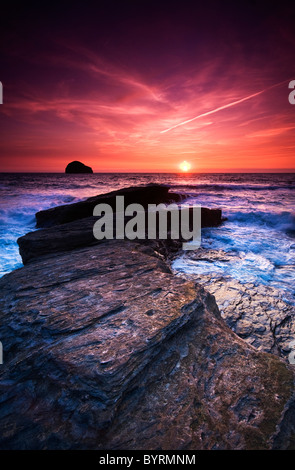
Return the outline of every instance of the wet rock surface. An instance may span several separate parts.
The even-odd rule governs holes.
[[[93,216],[93,209],[98,204],[108,204],[113,210],[113,234],[116,239],[116,223],[115,216],[117,208],[116,196],[124,196],[124,210],[128,204],[141,204],[145,211],[145,226],[146,230],[145,243],[150,244],[148,237],[148,214],[147,209],[149,204],[163,204],[176,203],[182,201],[182,195],[169,192],[169,186],[151,184],[142,187],[126,188],[106,194],[96,196],[77,203],[65,205],[38,212],[36,216],[36,226],[44,229],[28,233],[18,239],[20,253],[24,264],[38,257],[58,252],[69,251],[73,249],[100,243],[94,236],[93,227],[98,218]],[[222,224],[222,211],[218,209],[212,209],[201,207],[201,227],[216,226]],[[167,217],[167,230],[171,233],[171,219]],[[173,240],[167,242],[180,248],[181,244]],[[190,230],[192,230],[193,215],[190,208],[191,215],[190,220]],[[131,217],[123,216],[126,223]],[[182,218],[179,214],[179,224]]]
[[[127,241],[109,241],[98,245],[40,258],[0,279],[2,296],[0,336],[4,346],[4,362],[0,370],[0,447],[9,449],[234,449],[271,448],[279,439],[284,413],[289,410],[293,391],[293,372],[280,358],[256,350],[228,328],[221,317],[214,298],[201,287],[174,275],[161,255],[151,247]],[[289,427],[285,425],[284,446],[291,438]]]
[[[133,203],[140,204],[146,209],[149,204],[167,203],[174,202],[179,202],[182,198],[181,194],[169,192],[169,186],[157,184],[149,184],[141,187],[130,187],[91,197],[79,202],[55,207],[45,210],[40,211],[36,213],[36,225],[38,228],[51,227],[55,225],[62,224],[93,216],[93,209],[98,204],[108,204],[115,213],[116,210],[116,196],[124,196],[125,206]]]
[[[186,275],[187,279],[193,280],[206,288],[210,293],[214,295],[222,316],[230,328],[238,335],[258,350],[276,354],[287,359],[290,352],[289,344],[295,337],[295,298],[274,287],[253,283],[242,283],[231,277],[213,273],[214,274]],[[219,250],[208,250],[201,249],[183,255],[194,261],[216,261],[229,262],[238,255],[234,253],[226,253]]]
[[[58,225],[26,234],[18,239],[19,249],[22,260],[24,264],[45,255],[50,255],[54,253],[68,251],[85,246],[95,245],[102,242],[94,237],[93,230],[94,225],[99,217],[88,217],[74,221]],[[166,252],[169,245],[169,252],[174,245],[176,251],[180,249],[183,241],[188,241],[183,239],[171,239],[170,225],[170,219],[168,222],[168,239],[161,241],[157,238],[157,247],[161,242]],[[207,226],[211,223],[216,225],[216,210],[202,208],[201,222],[202,226]],[[148,212],[145,213],[146,223],[145,225],[146,229],[145,238],[139,242],[149,245],[154,245],[153,240],[149,240],[147,231],[148,223]],[[114,239],[116,234],[116,223],[114,214],[112,223],[113,227]],[[132,217],[125,217],[125,225]]]
[[[148,450],[249,449],[294,448],[294,367],[283,356],[290,333],[293,329],[293,318],[284,299],[278,295],[276,303],[269,307],[270,291],[260,286],[242,285],[236,281],[207,276],[187,279],[174,273],[169,265],[182,247],[178,240],[115,240],[93,243],[92,232],[94,218],[85,215],[93,201],[86,211],[78,205],[78,217],[70,221],[75,211],[68,207],[45,211],[43,222],[50,227],[27,235],[20,240],[20,250],[26,266],[0,278],[0,339],[3,343],[4,364],[0,366],[0,449],[144,449]],[[226,262],[228,254],[199,250],[189,255],[209,259],[219,256]],[[163,192],[165,203],[167,196],[167,187]]]

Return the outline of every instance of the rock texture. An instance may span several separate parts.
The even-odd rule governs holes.
[[[222,276],[217,273],[206,275],[185,275],[187,279],[197,282],[205,287],[210,293],[214,295],[222,316],[230,328],[239,336],[259,350],[276,354],[287,359],[290,352],[289,344],[295,337],[295,306],[294,297],[289,299],[285,293],[273,287],[250,283],[242,283],[230,277]],[[230,262],[232,258],[236,259],[237,253],[226,253],[221,250],[206,250],[202,249],[183,255],[195,261],[200,260]]]
[[[93,197],[81,202],[60,206],[36,213],[37,226],[48,227],[41,230],[29,233],[18,239],[21,256],[24,264],[43,255],[49,255],[53,253],[71,250],[77,248],[101,243],[93,236],[93,227],[98,218],[92,216],[94,207],[100,203],[105,203],[110,205],[115,213],[116,209],[116,196],[124,196],[125,207],[130,204],[134,203],[141,204],[146,210],[149,204],[154,204],[180,202],[182,197],[180,194],[169,192],[169,187],[160,185],[148,185],[143,187],[127,188],[106,194]],[[222,221],[222,213],[220,209],[215,209],[201,208],[201,223],[202,227],[221,225]],[[179,249],[182,243],[170,242],[170,249],[173,244],[175,249]],[[163,249],[167,249],[167,244],[163,243]],[[114,235],[115,233],[115,221],[114,223]],[[129,217],[125,217],[126,222]],[[168,222],[168,232],[170,226]]]
[[[169,186],[153,184],[149,184],[145,186],[129,187],[92,197],[80,202],[59,206],[45,210],[40,211],[36,213],[36,227],[42,228],[70,222],[92,216],[94,207],[98,204],[104,203],[110,205],[114,212],[116,209],[116,196],[124,196],[125,206],[134,203],[140,204],[146,209],[149,204],[177,202],[181,201],[182,197],[180,194],[169,192]]]
[[[275,355],[260,351],[248,342],[247,307],[241,318],[240,303],[233,300],[222,283],[216,285],[215,295],[223,310],[233,302],[227,321],[236,333],[226,323],[220,313],[214,297],[201,286],[174,274],[168,263],[180,247],[180,242],[173,240],[144,240],[140,241],[115,240],[92,243],[93,218],[86,214],[94,200],[76,206],[78,218],[72,205],[47,211],[40,216],[39,222],[50,227],[21,237],[19,244],[26,266],[0,278],[0,339],[3,344],[4,364],[0,366],[0,449],[141,449],[152,450],[253,449],[292,448],[294,444],[294,367]],[[167,188],[157,188],[153,196],[158,200],[161,191],[165,203],[171,196]],[[149,191],[155,189],[151,187],[141,193],[143,202]]]
[[[293,391],[293,374],[282,360],[272,355],[259,352],[240,338],[227,327],[221,317],[213,296],[195,284],[173,275],[163,258],[149,246],[127,241],[109,241],[98,245],[38,259],[2,278],[0,284],[2,294],[0,335],[4,349],[4,364],[0,369],[0,449],[261,449],[271,448],[279,439],[283,415],[289,410]],[[284,427],[284,445],[291,441],[289,427]]]
[[[77,174],[84,173],[93,173],[93,172],[92,168],[78,161],[72,161],[72,162],[68,164],[65,170],[65,173]]]

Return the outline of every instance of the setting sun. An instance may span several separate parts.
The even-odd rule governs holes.
[[[185,161],[184,160],[181,164],[180,162],[179,168],[184,172],[186,172],[190,170],[191,168],[191,164]]]

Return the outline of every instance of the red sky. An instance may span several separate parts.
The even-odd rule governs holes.
[[[1,143],[1,171],[37,171],[62,172],[70,161],[79,160],[92,167],[95,172],[121,171],[144,172],[176,172],[184,159],[190,163],[193,171],[295,171],[295,107],[288,102],[288,81],[295,79],[294,54],[295,49],[294,8],[290,5],[258,7],[256,2],[206,2],[206,6],[199,1],[193,9],[185,1],[178,4],[158,2],[158,7],[149,2],[116,2],[107,1],[93,9],[72,1],[70,10],[64,6],[45,11],[38,9],[7,12],[1,29],[2,65],[0,78],[4,90],[3,103],[0,107]]]

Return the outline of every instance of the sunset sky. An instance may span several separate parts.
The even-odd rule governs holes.
[[[293,2],[223,1],[188,2],[118,1],[97,1],[93,8],[86,2],[68,2],[45,8],[40,1],[35,8],[26,2],[18,10],[14,5],[1,14],[1,59],[0,80],[3,85],[3,103],[0,107],[1,138],[0,143],[1,171],[63,172],[69,161],[79,160],[92,167],[95,172],[176,172],[184,160],[190,163],[192,172],[221,171],[295,171],[295,106],[288,102],[288,83],[295,78],[295,8]]]

